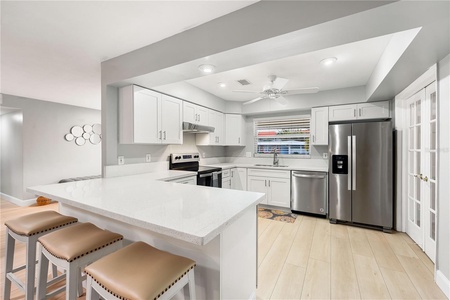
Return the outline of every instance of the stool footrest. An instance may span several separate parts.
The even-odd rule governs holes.
[[[25,283],[14,274],[10,272],[11,273],[7,273],[6,276],[10,281],[15,283],[19,289],[23,292],[25,291]]]

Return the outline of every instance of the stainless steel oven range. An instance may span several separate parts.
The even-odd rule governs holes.
[[[200,166],[199,163],[200,157],[199,153],[171,153],[169,160],[169,169],[172,170],[189,171],[193,171],[197,172],[197,185],[216,187],[221,188],[222,186],[222,169],[217,167],[212,167]]]

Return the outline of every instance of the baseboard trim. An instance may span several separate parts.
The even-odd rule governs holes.
[[[36,198],[29,199],[25,199],[23,200],[3,193],[0,193],[0,197],[3,199],[16,205],[19,206],[23,207],[32,205],[36,203]]]
[[[446,296],[446,297],[450,299],[450,280],[447,278],[445,276],[441,271],[437,270],[436,273],[436,283]]]

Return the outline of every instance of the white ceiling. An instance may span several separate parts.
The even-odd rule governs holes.
[[[257,97],[252,93],[237,93],[232,90],[239,90],[262,91],[263,86],[270,84],[268,76],[272,74],[290,80],[283,88],[285,90],[316,87],[321,91],[366,85],[383,52],[391,39],[392,34],[379,37],[308,53],[275,60],[250,66],[188,80],[188,83],[219,97],[225,100],[234,101],[246,101]],[[338,59],[334,65],[326,66],[320,64],[321,60],[334,56]],[[236,81],[243,79],[248,80],[252,84],[243,86]],[[218,85],[219,81],[227,85],[224,89]]]
[[[101,62],[156,42],[247,6],[258,1],[217,1],[213,0],[193,1],[1,1],[1,84],[0,89],[2,93],[74,105],[100,109],[101,97]]]

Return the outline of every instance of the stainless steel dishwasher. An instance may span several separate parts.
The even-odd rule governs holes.
[[[291,171],[291,200],[290,204],[292,212],[301,212],[314,214],[327,215],[328,209],[328,192],[327,173],[323,172],[293,171]]]

